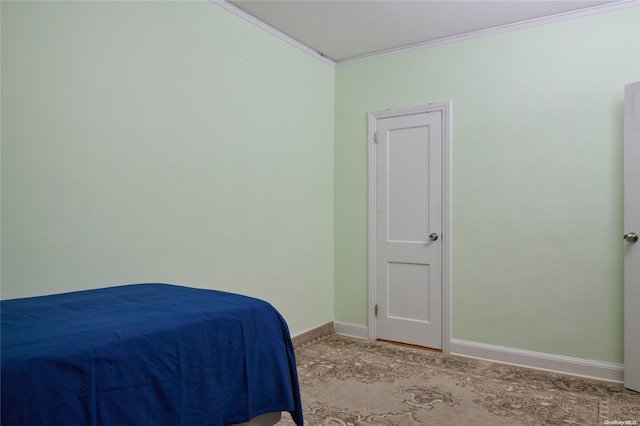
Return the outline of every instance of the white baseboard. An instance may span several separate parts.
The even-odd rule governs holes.
[[[622,364],[603,362],[537,352],[491,345],[468,341],[452,339],[450,343],[450,353],[452,354],[498,362],[531,368],[615,382],[623,382],[624,376],[624,368]]]
[[[369,338],[368,327],[359,325],[352,324],[348,323],[334,322],[336,335],[337,334],[367,339]]]
[[[448,350],[451,354],[514,365],[524,367],[614,382],[622,383],[624,379],[624,366],[621,364],[590,360],[505,347],[455,339],[451,339]],[[334,322],[335,333],[343,335],[367,339],[369,338],[368,327],[348,323]]]

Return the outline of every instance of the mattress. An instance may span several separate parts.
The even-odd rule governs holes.
[[[302,426],[303,420],[294,353],[287,324],[278,311],[265,301],[237,294],[165,284],[137,284],[21,299],[1,301],[1,352],[2,370],[0,419],[3,425],[231,425],[244,423],[265,414],[288,411],[297,425]]]

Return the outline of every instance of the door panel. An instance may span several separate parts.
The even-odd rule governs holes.
[[[429,286],[430,274],[429,265],[393,262],[387,262],[387,281],[388,317],[393,319],[404,320],[408,320],[427,323],[430,321],[429,302]]]
[[[377,119],[378,142],[376,149],[376,249],[377,281],[376,285],[378,312],[376,319],[377,338],[441,349],[442,343],[442,111],[434,111]],[[438,238],[433,240],[428,237],[432,234]]]
[[[390,241],[426,243],[425,230],[429,229],[429,126],[413,128],[403,129],[393,129],[389,131],[388,141],[395,141],[387,144],[388,176],[388,237]],[[415,195],[416,193],[424,194],[424,197]]]
[[[624,230],[625,234],[624,249],[625,310],[624,379],[626,387],[640,392],[640,242],[634,242],[630,234],[640,235],[640,82],[626,85],[625,92],[624,169]]]

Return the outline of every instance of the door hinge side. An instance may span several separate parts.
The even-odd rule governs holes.
[[[378,314],[378,307],[377,303],[374,307],[374,316],[377,316]]]
[[[379,139],[378,141],[378,132],[375,132],[374,135],[374,143],[378,143]]]

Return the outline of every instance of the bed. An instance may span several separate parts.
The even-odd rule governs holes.
[[[287,325],[277,310],[265,301],[237,294],[165,284],[135,284],[45,296],[1,301],[1,425],[12,425],[151,425],[155,426],[200,425],[272,424],[278,421],[281,412],[289,412],[297,426],[303,426],[303,420],[294,353]]]

